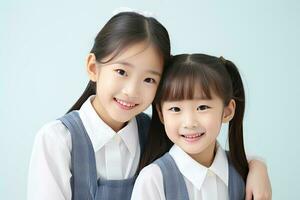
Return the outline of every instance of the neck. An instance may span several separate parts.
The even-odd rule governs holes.
[[[192,158],[202,165],[206,167],[210,167],[212,164],[214,160],[216,151],[216,141],[214,142],[201,152],[197,154],[194,154],[190,155]]]
[[[117,132],[123,128],[127,123],[127,122],[125,123],[116,121],[110,117],[108,113],[106,111],[101,105],[101,104],[96,96],[92,101],[92,105],[98,115],[102,120],[103,121],[116,132]]]

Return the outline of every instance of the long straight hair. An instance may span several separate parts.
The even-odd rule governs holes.
[[[122,12],[112,17],[107,23],[106,23],[102,29],[97,35],[94,41],[94,44],[90,52],[94,54],[98,62],[102,63],[106,63],[110,61],[120,54],[124,49],[130,45],[135,44],[139,42],[145,41],[154,45],[166,64],[170,57],[170,41],[168,33],[164,26],[155,19],[155,18],[143,16],[143,15],[133,12]],[[87,86],[83,93],[73,106],[67,111],[79,110],[83,103],[87,100],[90,95],[96,94],[96,83],[91,81],[90,80]],[[108,55],[112,55],[109,60],[103,62],[102,59],[108,56]]]
[[[236,108],[234,117],[229,123],[229,128],[228,132],[229,138],[229,153],[231,161],[236,169],[245,181],[249,170],[244,148],[243,137],[243,119],[245,107],[245,96],[244,89],[241,77],[237,68],[231,61],[203,54],[181,54],[173,57],[170,63],[170,66],[164,75],[160,84],[154,101],[153,108],[152,121],[150,127],[148,140],[143,157],[139,166],[139,170],[161,156],[170,149],[173,144],[168,138],[163,125],[160,121],[155,107],[156,105],[161,112],[161,106],[163,102],[170,101],[191,100],[200,92],[203,98],[212,99],[212,92],[222,99],[224,106],[228,105],[231,99],[234,99],[236,103]]]

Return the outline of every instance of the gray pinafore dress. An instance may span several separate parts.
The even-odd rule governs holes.
[[[70,181],[72,192],[72,200],[130,200],[131,195],[136,177],[120,180],[103,180],[97,179],[95,156],[91,141],[85,129],[77,111],[72,111],[59,119],[67,128],[71,134],[72,145],[71,160],[71,168],[72,176]],[[141,153],[143,152],[146,139],[146,135],[149,127],[150,119],[146,114],[142,113],[136,116],[137,121],[140,145]]]
[[[154,162],[156,164],[160,167],[163,177],[164,190],[166,198],[166,200],[189,200],[187,188],[183,176],[179,170],[174,160],[169,153],[165,154]],[[228,152],[226,152],[229,166],[228,168],[229,174],[229,181],[228,185],[229,199],[232,200],[245,200],[245,184],[242,178],[231,163],[230,161]]]

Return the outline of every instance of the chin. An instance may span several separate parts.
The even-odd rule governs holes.
[[[114,116],[116,117],[113,117],[113,121],[114,120],[117,122],[124,123],[128,121],[130,121],[130,119],[128,118],[118,116]]]
[[[200,150],[188,150],[184,152],[188,153],[190,155],[197,155],[203,151]]]
[[[111,116],[113,120],[118,121],[116,122],[124,123],[130,121],[133,117],[134,119],[135,115],[133,116],[127,116],[129,115],[125,116],[123,113],[123,115],[116,113]]]
[[[204,151],[204,149],[202,148],[197,147],[195,148],[190,148],[192,147],[188,148],[190,147],[184,147],[186,148],[182,148],[185,152],[191,155],[196,155]]]

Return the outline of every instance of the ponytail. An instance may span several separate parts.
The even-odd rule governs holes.
[[[92,95],[96,94],[96,83],[91,81],[90,80],[85,90],[81,96],[76,102],[68,111],[67,113],[68,113],[74,110],[79,110],[83,103]]]
[[[142,154],[140,162],[138,167],[137,174],[146,166],[150,164],[157,159],[162,156],[168,151],[169,151],[173,144],[169,138],[167,136],[164,126],[160,121],[158,113],[156,109],[156,103],[152,103],[152,118],[150,123],[150,127],[147,136],[147,138],[143,154]]]
[[[237,68],[234,63],[221,57],[220,58],[226,69],[231,79],[232,85],[232,89],[233,93],[231,98],[235,100],[236,106],[235,113],[233,119],[229,123],[229,152],[230,158],[232,163],[246,183],[246,180],[249,169],[244,147],[243,136],[243,119],[245,108],[245,94],[243,85],[241,77],[239,72]]]

